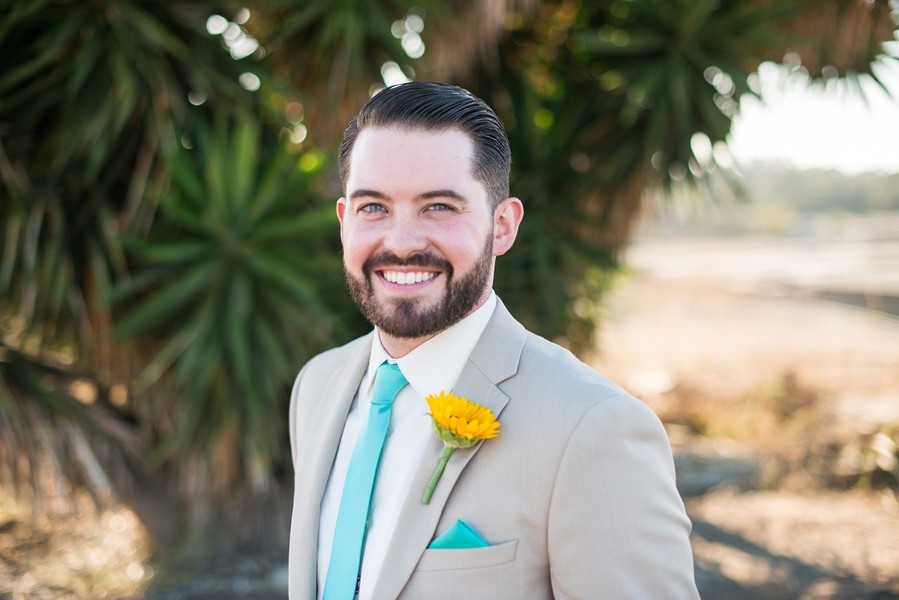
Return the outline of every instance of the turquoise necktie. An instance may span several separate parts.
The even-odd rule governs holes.
[[[407,381],[396,364],[390,364],[385,361],[376,371],[371,403],[367,419],[356,443],[348,469],[341,497],[328,570],[322,600],[353,600],[357,592],[361,566],[362,553],[375,478],[390,419],[392,404],[399,391],[406,385]]]

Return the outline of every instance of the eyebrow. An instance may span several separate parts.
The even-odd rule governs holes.
[[[440,189],[422,193],[415,198],[417,200],[427,200],[437,198],[452,198],[460,201],[467,202],[468,200],[466,197],[451,189]],[[386,199],[389,197],[384,194],[376,190],[366,189],[356,189],[349,194],[349,199],[367,198]]]

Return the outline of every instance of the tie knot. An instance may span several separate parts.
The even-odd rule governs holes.
[[[400,390],[408,383],[397,364],[392,364],[385,361],[379,366],[375,376],[374,387],[372,395],[372,404],[391,404]]]

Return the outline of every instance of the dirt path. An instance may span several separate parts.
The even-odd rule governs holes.
[[[893,493],[798,493],[785,491],[735,492],[722,490],[688,501],[688,510],[694,523],[693,546],[697,569],[697,582],[704,599],[755,599],[782,600],[829,598],[899,598],[899,512]]]

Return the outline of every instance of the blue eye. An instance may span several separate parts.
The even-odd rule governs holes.
[[[358,211],[361,213],[367,213],[371,214],[373,213],[382,212],[386,210],[381,204],[373,203],[368,203],[370,204],[365,204],[359,207]]]

